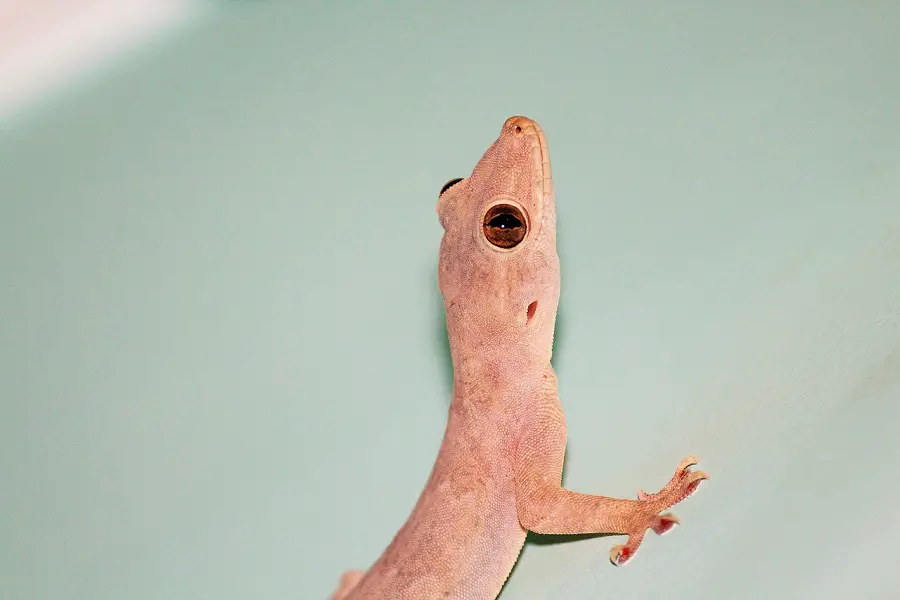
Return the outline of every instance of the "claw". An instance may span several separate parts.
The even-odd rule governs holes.
[[[676,471],[677,473],[681,474],[690,467],[695,465],[699,463],[699,459],[695,456],[691,455],[683,459]]]
[[[615,566],[622,566],[633,557],[634,553],[625,545],[619,545],[612,548],[609,555],[611,563]]]
[[[654,518],[654,520],[649,527],[658,535],[662,535],[672,530],[675,526],[680,525],[680,519],[672,513],[665,513]]]
[[[639,489],[637,495],[638,500],[643,501],[649,499],[650,495],[646,493],[643,489]]]
[[[692,473],[690,477],[689,476],[689,481],[692,482],[700,480],[704,480],[709,479],[709,475],[703,471],[696,471]]]
[[[691,473],[687,480],[688,484],[684,496],[685,499],[697,491],[702,481],[709,479],[709,475],[703,471],[697,471]]]

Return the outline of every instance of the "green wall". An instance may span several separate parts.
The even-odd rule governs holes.
[[[0,136],[0,593],[3,600],[296,598],[325,600],[343,569],[368,566],[403,522],[428,474],[443,430],[451,382],[435,271],[440,230],[434,209],[437,191],[448,178],[466,175],[510,114],[538,118],[551,144],[558,206],[563,288],[556,364],[570,427],[566,485],[579,491],[625,496],[663,484],[683,454],[698,453],[713,480],[678,511],[685,525],[669,537],[648,539],[637,561],[617,571],[605,559],[613,539],[529,545],[503,597],[510,600],[608,598],[774,599],[893,598],[900,594],[897,458],[900,454],[900,18],[897,2],[683,2],[656,9],[653,3],[325,3],[231,2],[199,24],[10,125]]]

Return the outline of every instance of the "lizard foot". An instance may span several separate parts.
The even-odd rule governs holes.
[[[642,490],[637,491],[638,500],[647,506],[648,512],[640,511],[639,524],[635,531],[629,533],[629,538],[627,544],[615,546],[610,552],[610,561],[617,566],[623,565],[635,555],[648,528],[660,535],[667,533],[680,524],[680,520],[672,513],[658,514],[662,511],[682,501],[694,493],[703,481],[710,477],[704,471],[694,471],[690,468],[698,463],[697,457],[689,456],[680,463],[674,475],[667,485],[656,494],[649,494]]]

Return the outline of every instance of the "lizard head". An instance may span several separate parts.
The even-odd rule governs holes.
[[[444,231],[439,258],[439,282],[444,301],[451,344],[456,352],[458,345],[468,348],[501,342],[508,351],[512,345],[532,349],[549,359],[559,292],[559,262],[556,250],[555,209],[548,149],[544,135],[536,122],[517,115],[506,120],[496,141],[487,149],[469,177],[450,180],[440,190],[437,211]]]

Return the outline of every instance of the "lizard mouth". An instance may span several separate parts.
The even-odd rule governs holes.
[[[538,213],[535,217],[533,226],[535,234],[538,238],[542,237],[544,227],[553,216],[553,196],[552,175],[548,145],[542,129],[536,121],[523,116],[515,116],[508,119],[504,125],[504,129],[511,131],[514,136],[527,136],[531,142],[532,167],[532,176],[533,204],[537,209]]]

